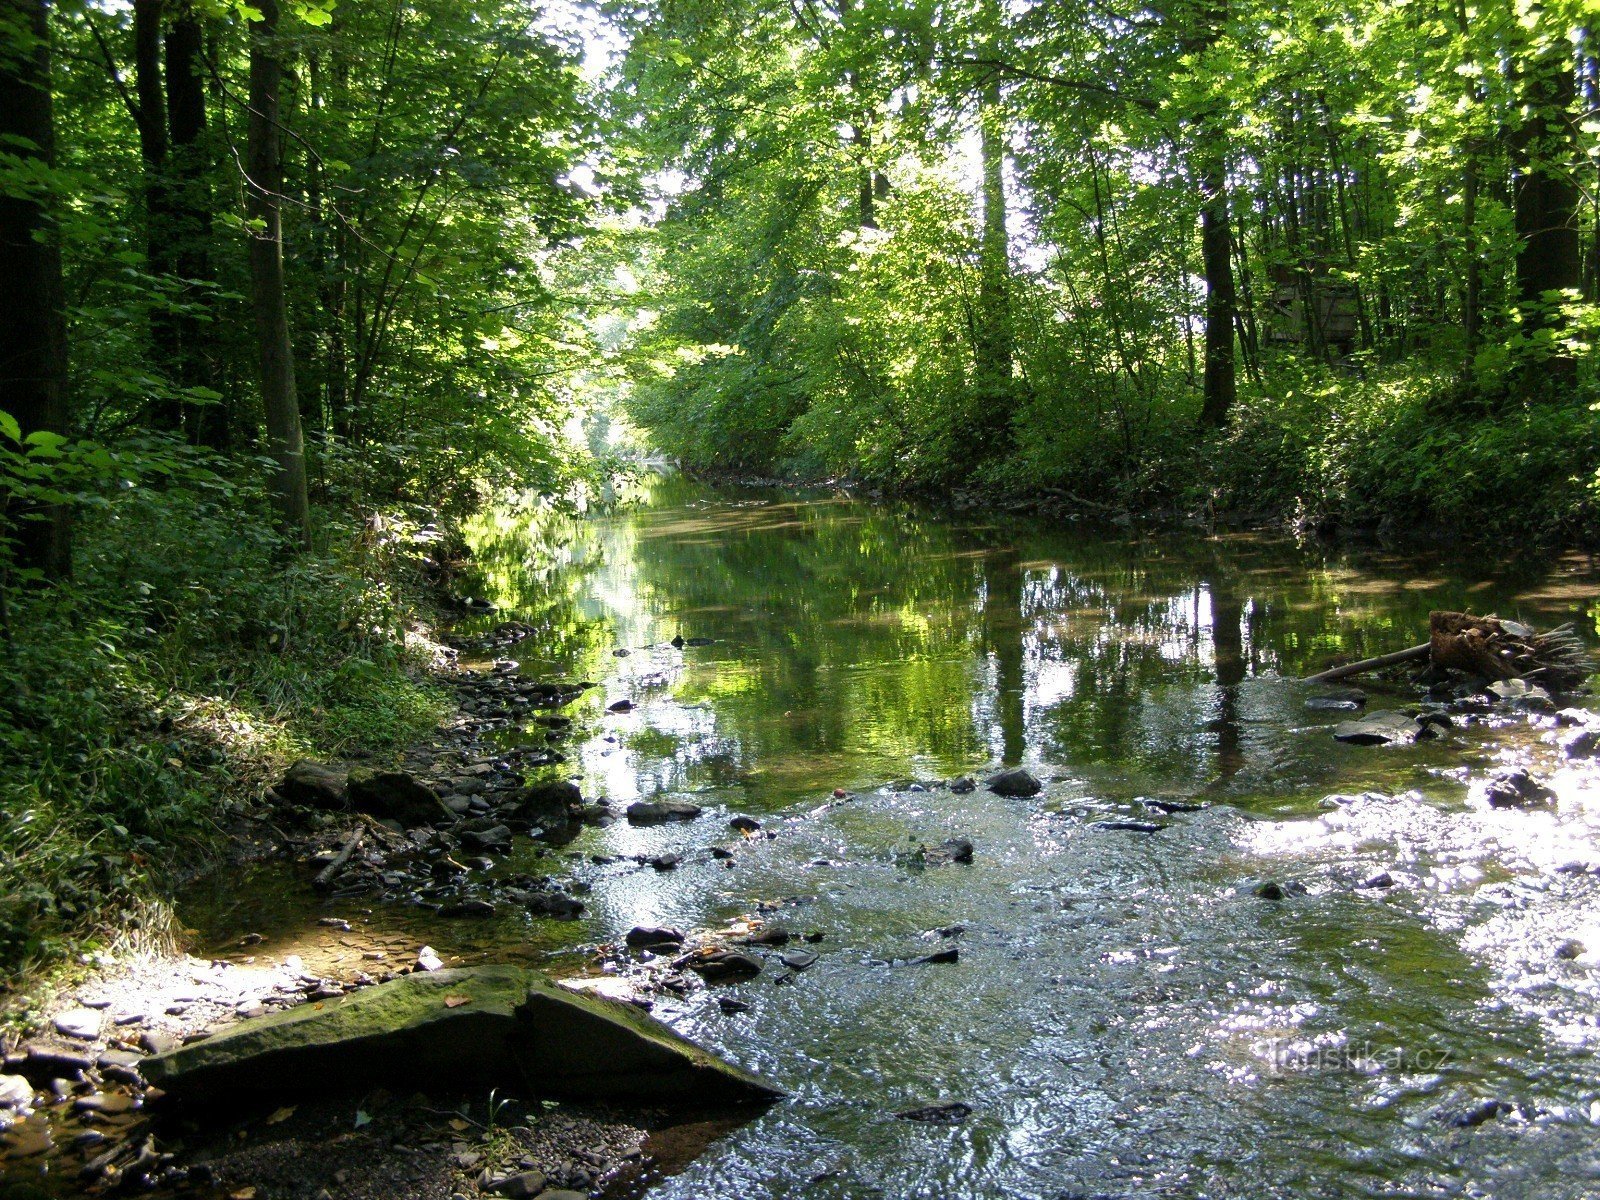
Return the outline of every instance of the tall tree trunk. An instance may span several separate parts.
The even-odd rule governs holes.
[[[1207,291],[1205,319],[1203,397],[1200,421],[1203,428],[1219,429],[1225,426],[1237,395],[1235,340],[1236,301],[1225,172],[1220,153],[1208,153],[1200,181],[1202,189],[1201,230],[1202,267]]]
[[[1569,42],[1563,37],[1552,37],[1546,47],[1524,65],[1521,90],[1525,117],[1513,140],[1513,202],[1515,226],[1519,241],[1516,263],[1517,294],[1525,329],[1563,334],[1564,322],[1546,294],[1581,288],[1581,242],[1577,216],[1581,195],[1575,176],[1574,111],[1576,88]],[[1558,347],[1533,377],[1571,381],[1577,366],[1571,354]]]
[[[1463,293],[1464,375],[1471,377],[1479,347],[1481,318],[1481,260],[1477,230],[1477,207],[1479,187],[1479,168],[1475,150],[1469,150],[1464,168],[1462,221],[1466,262]]]
[[[998,81],[986,85],[979,104],[980,142],[982,173],[982,215],[979,292],[975,352],[975,383],[984,410],[982,424],[991,439],[987,452],[998,455],[1009,449],[1014,388],[1012,384],[1014,349],[1009,279],[1009,248],[1004,180],[1005,138]]]
[[[170,209],[170,187],[167,175],[169,142],[163,79],[162,32],[165,0],[133,0],[133,24],[136,119],[143,175],[142,186],[145,208],[146,265],[151,274],[167,281],[175,273],[174,238]],[[175,380],[181,374],[179,340],[175,313],[159,299],[150,316],[150,340],[157,369]],[[184,410],[176,399],[161,399],[152,404],[151,419],[157,427],[173,431],[182,430]]]
[[[65,300],[58,239],[47,206],[48,188],[0,190],[0,295],[23,302],[9,304],[6,318],[0,321],[0,406],[15,418],[24,434],[40,431],[67,433]],[[49,33],[46,0],[0,0],[0,145],[28,166],[47,169],[53,165],[54,135]],[[15,565],[39,570],[52,579],[71,574],[71,541],[67,510],[60,505],[6,513],[4,522],[15,542]]]
[[[246,201],[246,215],[255,225],[249,244],[250,288],[258,341],[262,395],[270,452],[278,463],[274,491],[283,529],[302,546],[309,544],[310,530],[305,461],[285,291],[281,218],[282,177],[279,97],[282,75],[277,34],[279,13],[278,0],[256,0],[262,17],[251,26]]]
[[[203,30],[201,20],[189,0],[180,0],[165,40],[165,77],[170,148],[168,158],[168,197],[174,271],[183,282],[179,295],[183,308],[173,319],[178,344],[177,375],[182,386],[218,391],[214,324],[197,310],[211,299],[206,287],[213,280],[209,254],[211,228],[210,158],[205,140],[206,102],[203,74]],[[197,409],[193,421],[195,440],[220,452],[230,449],[230,413],[220,398]]]

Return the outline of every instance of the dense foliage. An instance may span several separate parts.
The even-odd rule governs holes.
[[[225,822],[292,755],[385,752],[433,725],[442,704],[417,670],[430,651],[416,631],[414,569],[438,547],[430,525],[512,485],[558,496],[594,471],[584,444],[562,434],[574,411],[570,377],[590,356],[559,253],[591,220],[594,196],[570,174],[595,148],[596,127],[575,32],[512,0],[338,4],[328,1],[139,0],[130,4],[5,0],[0,9],[0,278],[17,315],[0,333],[0,616],[7,649],[0,663],[0,963],[6,973],[50,955],[111,911],[108,897],[137,898]]]
[[[859,0],[781,6],[677,1],[614,6],[630,37],[613,98],[639,156],[653,169],[660,212],[640,252],[651,281],[633,411],[658,442],[695,465],[755,472],[843,473],[902,488],[1065,493],[1081,506],[1294,512],[1320,523],[1490,529],[1557,539],[1596,530],[1595,300],[1600,291],[1594,12],[1579,0],[1489,0],[1483,3],[1185,0],[1163,6]]]

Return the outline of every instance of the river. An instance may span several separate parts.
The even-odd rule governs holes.
[[[520,850],[520,865],[569,872],[588,888],[586,917],[575,924],[519,918],[426,926],[398,905],[383,917],[397,943],[422,937],[462,961],[515,956],[572,972],[593,970],[591,949],[639,923],[713,929],[755,914],[820,938],[816,964],[779,984],[776,963],[754,981],[656,997],[658,1017],[791,1091],[791,1098],[721,1138],[681,1172],[648,1183],[651,1197],[1591,1197],[1599,1194],[1600,792],[1551,745],[1547,720],[1461,717],[1436,741],[1382,749],[1336,743],[1330,727],[1351,714],[1306,706],[1325,691],[1295,681],[1338,657],[1368,657],[1424,640],[1430,608],[1492,611],[1543,626],[1573,620],[1592,638],[1600,611],[1595,563],[1578,555],[1520,570],[1491,560],[1307,547],[1264,535],[1087,531],[1018,519],[950,517],[828,494],[721,491],[661,476],[615,510],[577,520],[504,509],[472,526],[483,591],[540,632],[508,652],[531,677],[591,679],[564,769],[591,798],[689,798],[709,811],[687,824],[590,828],[569,846]],[[307,922],[287,883],[245,912],[213,899],[186,916],[218,943],[262,924],[280,951]],[[1485,769],[1515,760],[1551,781],[1560,800],[1540,810],[1491,810],[1471,786]],[[942,782],[1004,765],[1024,764],[1047,785],[1031,799],[952,793]],[[959,1099],[972,1114],[950,1125],[896,1119],[896,1110]],[[926,863],[916,847],[970,837],[972,863]],[[1370,710],[1417,703],[1418,693],[1368,684]],[[625,856],[680,853],[677,870],[652,871]],[[906,966],[906,960],[953,944],[958,962]],[[734,813],[763,822],[756,837],[729,832]],[[1126,818],[1162,824],[1156,833],[1096,824]],[[720,996],[747,1001],[748,1012],[724,1014]],[[1148,799],[1201,807],[1153,812]],[[1386,871],[1393,887],[1360,886]]]

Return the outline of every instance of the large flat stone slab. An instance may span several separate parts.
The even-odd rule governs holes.
[[[486,966],[414,974],[383,984],[243,1022],[207,1039],[144,1060],[145,1078],[183,1100],[232,1095],[283,1097],[379,1086],[448,1090],[486,1086],[523,1087],[538,1095],[623,1102],[713,1104],[767,1101],[783,1095],[775,1086],[718,1058],[633,1006],[567,991],[533,970],[511,966]]]

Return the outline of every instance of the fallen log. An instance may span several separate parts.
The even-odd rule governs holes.
[[[1427,643],[1407,649],[1332,668],[1305,678],[1305,682],[1333,682],[1359,674],[1429,657],[1431,646]]]
[[[348,861],[363,839],[365,830],[359,825],[347,838],[336,855],[315,877],[314,886],[319,889],[324,889],[330,886],[334,878]]]
[[[1520,623],[1492,616],[1481,616],[1438,609],[1430,614],[1430,640],[1425,644],[1335,667],[1306,678],[1305,682],[1332,682],[1394,665],[1428,659],[1432,666],[1490,680],[1524,679],[1540,683],[1556,690],[1569,690],[1583,683],[1596,670],[1592,655],[1569,623],[1542,633]]]

